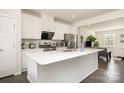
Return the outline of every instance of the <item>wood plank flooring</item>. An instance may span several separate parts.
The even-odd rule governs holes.
[[[79,83],[124,83],[124,61],[113,61],[113,59],[110,63],[109,61],[108,63],[101,59],[99,61],[99,69],[88,77]],[[0,79],[0,83],[29,83],[28,79],[27,78],[27,72],[23,72],[25,73],[22,73],[22,75],[15,76],[11,76],[3,78]]]
[[[95,72],[82,81],[80,82],[83,83],[124,83],[124,60],[122,61],[115,61],[111,60],[111,62],[108,62],[108,63],[101,59],[99,61],[99,69]]]
[[[23,72],[21,75],[15,76],[11,76],[5,77],[0,79],[0,83],[29,83],[28,79],[27,78],[27,72]]]

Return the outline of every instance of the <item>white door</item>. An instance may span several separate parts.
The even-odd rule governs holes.
[[[15,65],[14,67],[15,61],[15,55],[14,40],[15,40],[14,37],[15,36],[14,33],[14,20],[11,18],[0,16],[0,78],[14,74],[14,69]]]

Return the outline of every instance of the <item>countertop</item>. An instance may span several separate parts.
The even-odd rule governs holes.
[[[96,49],[88,48],[84,48],[82,52],[80,52],[80,49],[75,50],[77,51],[65,52],[61,51],[63,50],[49,51],[43,52],[43,50],[41,49],[24,49],[22,52],[22,53],[30,58],[36,62],[41,65],[46,65],[51,64],[57,62],[58,62],[69,59],[85,55],[93,53],[104,50],[102,49]]]

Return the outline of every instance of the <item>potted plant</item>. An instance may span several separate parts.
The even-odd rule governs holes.
[[[81,43],[80,41],[81,44],[81,47],[84,47],[82,46],[83,42],[83,36],[81,34],[80,39]]]
[[[95,41],[93,46],[96,47],[100,46],[99,45],[99,42],[97,41]]]
[[[91,43],[91,47],[93,47],[93,45],[96,39],[93,35],[89,35],[86,39],[86,41],[90,41]]]
[[[80,48],[81,46],[80,50],[82,53],[84,49],[83,48],[83,35],[81,35],[80,38],[80,44],[81,42]]]

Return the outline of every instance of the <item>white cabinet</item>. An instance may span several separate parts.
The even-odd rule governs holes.
[[[41,29],[40,24],[41,26],[41,21],[40,17],[34,16],[33,17],[33,31],[32,36],[33,34],[33,39],[41,39]]]
[[[22,13],[22,38],[27,39],[41,39],[41,33],[42,31],[46,31],[55,32],[55,34],[53,38],[53,39],[62,40],[64,39],[64,34],[67,33],[73,34],[72,26],[69,24],[58,21],[54,21],[54,17],[53,16],[42,13],[41,16],[41,17],[30,15],[31,14]]]
[[[42,16],[41,17],[30,15],[31,14],[22,13],[22,38],[27,39],[41,39],[41,31],[47,31],[54,32],[54,17],[46,14],[42,14]]]
[[[64,33],[63,28],[61,23],[57,22],[55,22],[55,34],[53,38],[53,39],[62,40],[64,39]]]
[[[26,38],[30,39],[33,38],[32,34],[33,32],[33,28],[32,30],[33,23],[32,25],[33,21],[32,18],[33,16],[28,14],[22,13],[22,38]]]
[[[41,30],[40,25],[41,24],[40,21],[41,21],[40,18],[41,17],[30,15],[31,14],[22,13],[22,38],[29,39],[40,39],[41,34]]]
[[[27,71],[27,57],[22,51],[22,62],[21,66],[22,72]]]
[[[53,39],[62,40],[64,39],[64,35],[65,33],[68,34],[66,33],[70,34],[68,33],[73,34],[71,33],[72,29],[72,26],[68,24],[62,22],[56,21],[55,22],[55,34],[53,38]]]
[[[54,17],[53,16],[42,13],[41,16],[42,14],[41,19],[41,30],[43,31],[47,31],[54,32]]]

